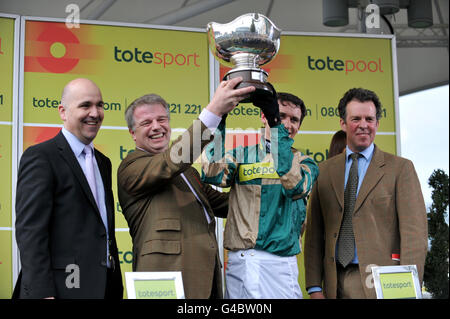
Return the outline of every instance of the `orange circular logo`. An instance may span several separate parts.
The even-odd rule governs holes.
[[[65,57],[68,52],[68,45],[75,44],[79,44],[80,42],[76,36],[66,28],[55,27],[57,28],[49,28],[42,32],[36,40],[47,43],[49,56],[45,57],[37,57],[38,62],[48,71],[54,73],[64,73],[70,71],[78,64],[79,60],[78,58],[71,58]]]

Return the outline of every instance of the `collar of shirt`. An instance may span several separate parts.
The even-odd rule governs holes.
[[[371,159],[373,154],[374,148],[374,143],[371,143],[371,145],[361,152],[358,154],[361,154],[365,159],[365,160],[370,162]],[[355,152],[350,150],[348,146],[346,146],[346,160],[348,164],[348,161],[351,165],[351,160],[350,155]]]
[[[80,156],[84,149],[86,145],[79,140],[76,136],[69,131],[67,130],[63,127],[62,129],[62,133],[66,139],[70,146],[73,152],[77,158]],[[90,146],[93,151],[94,149],[93,144],[92,142],[88,145]]]
[[[140,147],[137,147],[136,145],[136,149],[143,151],[149,154],[151,154],[151,153],[144,149]]]
[[[374,145],[373,142],[370,146],[361,152],[359,153],[362,155],[358,160],[358,178],[359,176],[358,183],[357,194],[358,194],[363,180],[372,158],[374,150]],[[348,146],[346,146],[346,151],[345,174],[345,186],[347,183],[349,172],[352,162],[350,155],[354,152],[350,150]]]

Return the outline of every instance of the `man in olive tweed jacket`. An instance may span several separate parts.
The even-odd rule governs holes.
[[[169,146],[171,129],[169,123],[169,111],[167,103],[160,97],[154,94],[143,96],[132,103],[126,110],[127,123],[131,134],[136,143],[136,149],[123,160],[118,169],[118,192],[120,204],[129,226],[133,244],[133,271],[181,271],[186,299],[195,298],[201,299],[222,297],[222,279],[218,245],[216,240],[214,216],[226,217],[228,209],[228,194],[218,192],[208,185],[201,183],[199,173],[191,166],[202,150],[213,138],[212,132],[219,124],[224,116],[255,88],[233,89],[242,79],[237,78],[220,84],[212,100],[202,112],[194,124]]]
[[[312,192],[308,208],[305,243],[305,265],[306,287],[312,298],[376,298],[371,275],[371,266],[408,265],[412,264],[417,266],[420,282],[422,282],[427,246],[427,224],[426,211],[419,181],[412,162],[406,159],[384,152],[373,143],[378,126],[381,113],[381,105],[374,92],[362,89],[352,89],[345,94],[339,105],[341,127],[347,134],[347,150],[319,165],[320,174]],[[343,267],[337,262],[338,252],[337,246],[344,209],[344,192],[350,154],[354,152],[363,154],[358,161],[361,168],[358,192],[352,216],[355,250],[355,256],[350,264]]]

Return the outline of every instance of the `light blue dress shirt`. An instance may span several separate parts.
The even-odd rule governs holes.
[[[98,165],[96,161],[95,156],[93,156],[95,176],[97,192],[98,207],[100,212],[101,218],[105,227],[106,231],[107,239],[107,256],[106,260],[108,269],[111,265],[108,257],[109,255],[109,244],[108,246],[109,239],[108,226],[106,206],[105,199],[105,192],[102,179]],[[85,176],[86,176],[85,154],[83,152],[85,144],[80,141],[76,136],[64,128],[62,128],[62,133],[66,139],[70,146],[76,158],[82,169]],[[89,145],[92,149],[94,155],[94,147],[92,141]]]

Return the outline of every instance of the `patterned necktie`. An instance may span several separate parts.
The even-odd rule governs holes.
[[[86,177],[93,195],[95,200],[98,206],[97,193],[96,182],[95,175],[93,158],[92,149],[89,145],[86,145],[83,151],[85,154],[86,175]]]
[[[352,162],[344,195],[344,212],[338,239],[338,254],[337,258],[339,263],[345,268],[354,258],[355,245],[352,221],[352,216],[356,200],[356,196],[358,184],[358,159],[361,155],[358,153],[351,153]]]

